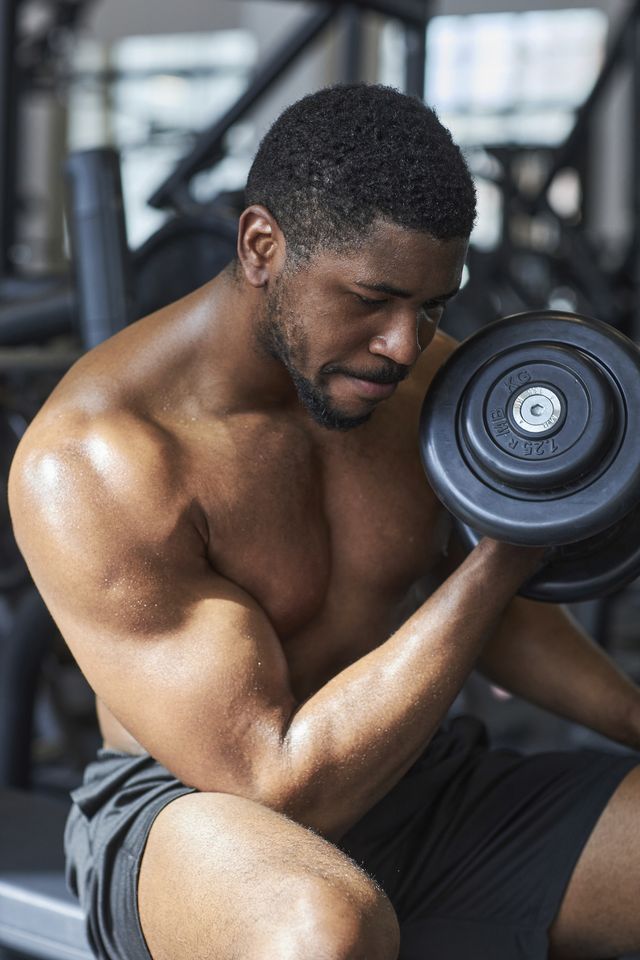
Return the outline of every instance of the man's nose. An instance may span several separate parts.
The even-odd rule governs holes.
[[[398,364],[410,367],[416,362],[422,350],[426,344],[420,344],[420,325],[415,310],[405,310],[394,312],[383,330],[371,339],[369,349],[371,353],[388,358]]]

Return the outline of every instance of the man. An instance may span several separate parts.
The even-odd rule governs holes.
[[[541,552],[485,540],[458,566],[448,554],[448,521],[424,478],[417,451],[417,422],[424,391],[454,345],[436,330],[447,301],[457,291],[475,211],[473,186],[461,154],[431,110],[388,88],[357,85],[320,91],[287,109],[263,140],[250,174],[235,263],[197,292],[125,330],[81,359],[48,400],[20,447],[11,475],[11,503],[17,537],[39,587],[81,668],[95,690],[105,744],[75,795],[66,835],[69,881],[87,911],[89,936],[99,958],[172,960],[280,958],[539,958],[600,956],[640,947],[638,802],[640,779],[633,756],[552,754],[527,758],[487,749],[481,724],[467,717],[440,728],[449,706],[476,664],[500,685],[634,748],[640,744],[640,698],[635,688],[559,609],[512,597],[541,562]]]

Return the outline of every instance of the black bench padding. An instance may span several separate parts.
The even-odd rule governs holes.
[[[45,960],[93,960],[85,935],[82,912],[77,902],[67,890],[64,880],[63,832],[68,809],[68,803],[36,794],[0,788],[0,945]]]

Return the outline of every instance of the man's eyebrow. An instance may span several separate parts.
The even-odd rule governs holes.
[[[385,283],[376,283],[372,284],[358,281],[356,281],[356,285],[362,288],[373,291],[404,299],[409,299],[414,295],[410,292]],[[432,298],[429,302],[443,302],[450,299],[458,293],[460,288],[456,288],[443,295]]]

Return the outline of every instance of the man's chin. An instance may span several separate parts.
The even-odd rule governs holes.
[[[356,417],[336,417],[329,419],[325,418],[319,419],[314,418],[318,424],[328,429],[345,432],[361,426],[368,422],[373,414],[373,410],[364,416]]]
[[[313,421],[326,429],[342,431],[347,431],[363,425],[371,418],[375,406],[370,403],[351,404],[351,407],[355,406],[356,410],[342,409],[332,401],[330,395],[300,373],[291,365],[289,371],[295,385],[299,400]]]
[[[355,416],[328,406],[305,403],[304,405],[308,413],[313,421],[326,429],[339,431],[343,432],[354,429],[363,425],[370,420],[374,411],[370,410],[366,413]]]

